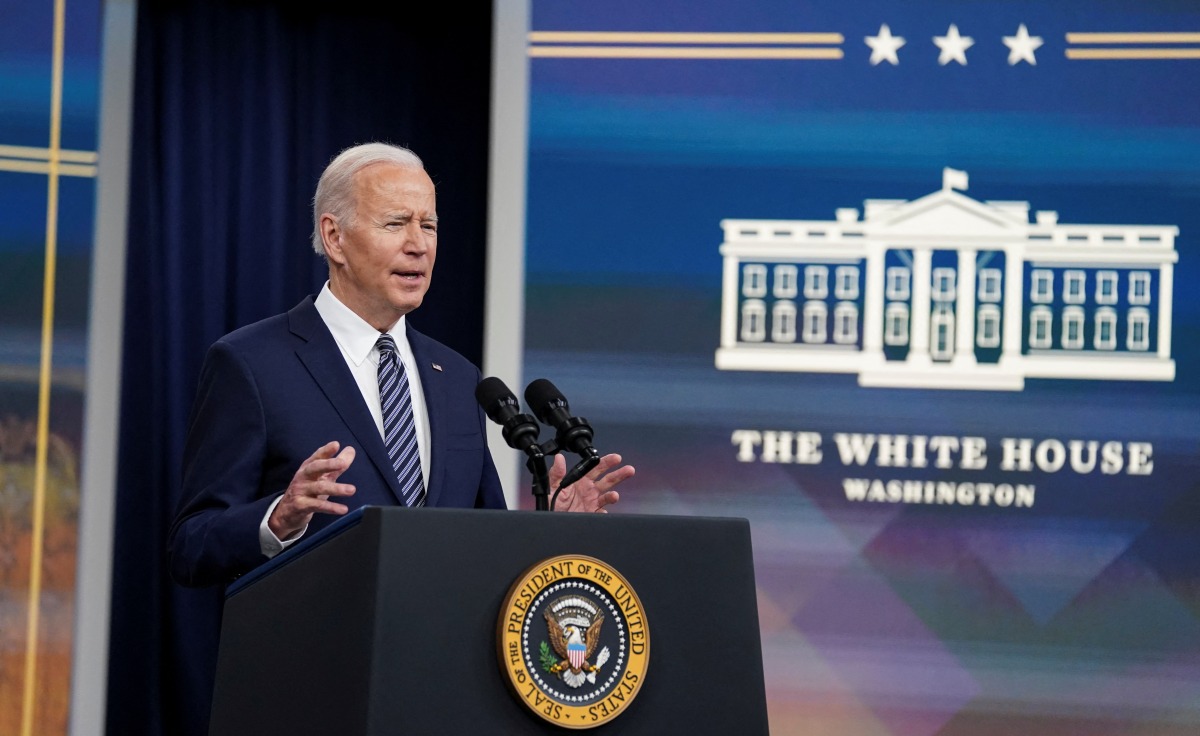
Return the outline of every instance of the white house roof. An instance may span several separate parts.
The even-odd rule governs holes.
[[[1028,202],[1006,202],[998,203],[980,202],[953,190],[940,190],[915,200],[897,202],[893,200],[867,200],[864,204],[864,222],[877,227],[886,228],[890,233],[920,235],[997,235],[1023,233],[1028,227]]]

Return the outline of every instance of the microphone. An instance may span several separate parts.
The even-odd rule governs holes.
[[[490,419],[503,427],[502,436],[510,447],[520,450],[532,456],[541,453],[537,440],[540,429],[532,416],[520,412],[517,398],[500,378],[489,377],[482,380],[475,389],[475,398]]]
[[[598,452],[592,447],[593,430],[585,419],[572,416],[566,398],[548,379],[536,379],[528,385],[525,391],[525,400],[540,421],[556,429],[556,441],[559,447],[588,458],[598,458]]]

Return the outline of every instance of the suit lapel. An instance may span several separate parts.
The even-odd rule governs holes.
[[[425,401],[430,438],[430,464],[426,506],[437,506],[443,488],[444,464],[439,449],[446,446],[444,422],[438,418],[449,416],[447,408],[444,404],[446,400],[446,393],[443,386],[444,374],[432,367],[434,362],[427,348],[426,338],[414,329],[406,319],[406,332],[417,366]]]
[[[396,502],[400,503],[400,491],[397,478],[382,438],[358,387],[345,362],[342,353],[309,297],[289,312],[289,323],[291,331],[303,340],[295,352],[357,441],[357,445],[367,456],[385,481]]]

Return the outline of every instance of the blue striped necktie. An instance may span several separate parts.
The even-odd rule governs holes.
[[[399,359],[395,343],[390,335],[382,334],[375,344],[379,352],[378,379],[384,429],[384,440],[399,482],[402,500],[406,506],[423,506],[426,502],[408,380],[402,363]]]

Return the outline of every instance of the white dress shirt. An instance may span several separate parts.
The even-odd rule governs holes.
[[[379,353],[375,345],[381,333],[343,304],[332,292],[327,281],[315,300],[315,306],[338,346],[382,437],[384,433],[381,401],[377,377]],[[405,321],[403,315],[387,332],[395,341],[399,358],[403,364],[408,379],[423,481],[427,489],[430,460],[430,442],[428,413],[415,358],[406,336]],[[271,505],[260,525],[259,538],[263,554],[271,558],[302,537],[307,527],[294,537],[285,541],[278,540],[266,522],[281,498],[282,493]],[[359,462],[366,462],[365,458],[355,459]]]

